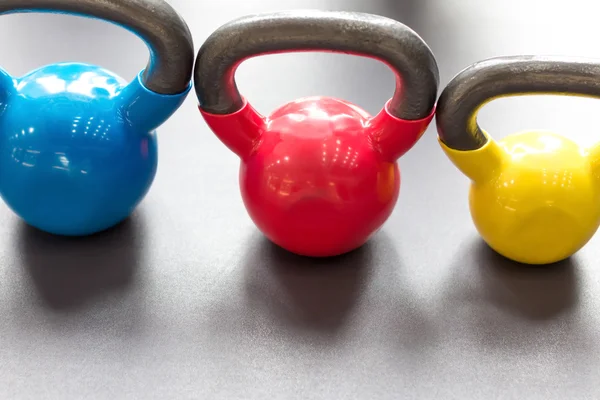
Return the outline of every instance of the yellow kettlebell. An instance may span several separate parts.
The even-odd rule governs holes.
[[[511,260],[528,264],[549,264],[568,258],[583,247],[592,237],[600,225],[600,145],[584,149],[569,139],[553,133],[537,131],[513,134],[497,142],[477,124],[477,112],[487,103],[499,97],[530,94],[569,94],[600,98],[600,63],[589,60],[534,56],[518,56],[493,58],[476,63],[461,71],[445,88],[439,99],[436,116],[439,143],[453,164],[471,180],[469,203],[474,224],[482,237],[492,249]]]

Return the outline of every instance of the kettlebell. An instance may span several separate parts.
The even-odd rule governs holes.
[[[201,47],[197,55],[194,74],[195,88],[202,116],[215,135],[240,158],[240,185],[242,198],[251,219],[267,238],[284,249],[303,256],[322,257],[339,255],[360,247],[378,230],[391,214],[399,195],[400,177],[397,160],[419,140],[433,117],[439,79],[436,61],[428,46],[415,32],[398,21],[366,13],[307,10],[295,10],[250,15],[233,20],[217,29]],[[396,91],[377,115],[372,116],[354,104],[332,97],[305,97],[281,106],[267,116],[260,115],[238,91],[234,74],[240,63],[251,57],[267,54],[301,51],[328,51],[369,57],[387,64],[396,74]]]
[[[471,180],[469,199],[470,212],[478,232],[492,249],[509,259],[526,264],[549,264],[566,259],[582,248],[597,231],[600,221],[600,145],[584,148],[563,136],[548,131],[531,131],[512,134],[496,142],[477,122],[478,111],[487,103],[499,97],[536,94],[558,94],[600,97],[600,62],[585,59],[536,56],[512,56],[488,59],[471,65],[455,76],[443,91],[438,102],[436,117],[439,143],[453,164]]]
[[[146,67],[129,83],[114,73],[98,66],[72,62],[47,65],[16,79],[0,68],[0,195],[9,207],[29,225],[53,234],[73,236],[88,235],[107,229],[126,219],[150,189],[157,167],[157,143],[155,130],[177,110],[191,89],[194,51],[191,35],[186,24],[176,11],[163,0],[0,0],[0,14],[24,12],[45,12],[64,13],[101,19],[128,29],[143,39],[150,51],[150,58]]]

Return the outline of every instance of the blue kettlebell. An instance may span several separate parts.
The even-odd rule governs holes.
[[[149,48],[150,58],[146,67],[129,84],[117,75],[98,66],[80,63],[59,63],[42,67],[16,79],[0,68],[0,195],[7,205],[29,225],[53,234],[75,236],[89,235],[112,227],[128,217],[148,192],[157,170],[157,145],[155,129],[165,122],[182,104],[190,90],[194,56],[193,41],[186,23],[171,6],[162,0],[0,0],[0,14],[23,12],[57,12],[102,19],[126,28],[139,36]]]

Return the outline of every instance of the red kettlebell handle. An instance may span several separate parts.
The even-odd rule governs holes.
[[[232,21],[220,27],[204,42],[197,55],[194,73],[194,84],[200,111],[208,124],[226,146],[243,158],[251,152],[262,132],[266,121],[240,94],[235,81],[235,72],[243,61],[254,56],[287,52],[314,51],[325,51],[350,54],[373,58],[385,63],[395,72],[396,86],[393,96],[382,109],[369,123],[367,129],[372,138],[373,146],[387,159],[394,162],[413,146],[424,132],[433,118],[439,82],[439,72],[435,58],[426,43],[412,30],[400,22],[380,16],[363,13],[310,10],[289,11],[249,15]]]

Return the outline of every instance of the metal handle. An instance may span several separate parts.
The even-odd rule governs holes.
[[[97,18],[123,26],[137,34],[149,46],[150,58],[142,76],[142,81],[147,89],[162,94],[177,94],[186,90],[189,86],[192,73],[194,57],[193,41],[188,27],[183,19],[169,4],[162,0],[0,0],[0,15],[25,12],[59,12]]]
[[[236,85],[234,75],[239,64],[247,58],[263,54],[302,51],[329,51],[366,56],[380,60],[392,68],[396,74],[396,87],[393,97],[388,105],[388,111],[396,117],[407,120],[421,119],[430,114],[437,99],[439,76],[436,60],[426,43],[412,30],[400,22],[384,17],[362,13],[309,10],[296,10],[250,15],[234,20],[218,28],[205,42],[198,52],[194,73],[194,85],[201,108],[206,112],[214,114],[230,114],[242,109],[244,102]]]
[[[512,56],[488,59],[471,65],[455,76],[442,92],[437,105],[436,122],[440,140],[448,147],[457,150],[475,150],[481,148],[488,140],[477,122],[477,114],[481,107],[497,98],[516,95],[545,94],[579,95],[600,98],[600,62],[588,59],[550,56]]]

